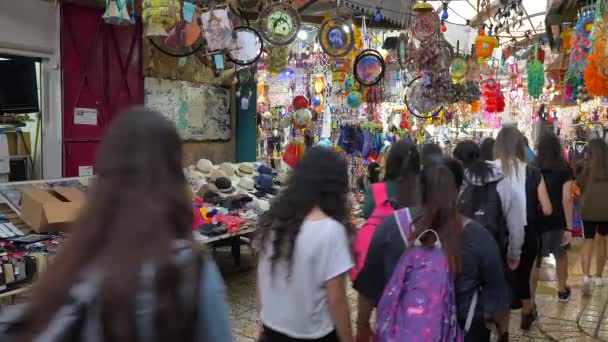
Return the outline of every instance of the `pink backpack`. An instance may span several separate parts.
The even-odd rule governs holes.
[[[465,333],[470,329],[477,301],[477,292],[473,297],[466,321],[465,328],[461,328],[457,320],[455,294],[453,280],[450,274],[448,264],[436,231],[429,229],[420,234],[415,241],[414,245],[408,248],[401,258],[391,277],[377,306],[377,320],[376,342],[427,341],[448,342],[463,342]],[[413,231],[410,211],[406,208],[394,212],[396,218],[406,246]],[[427,233],[436,235],[436,245],[431,249],[421,246],[420,238]]]
[[[387,193],[387,187],[385,182],[380,182],[371,185],[373,198],[375,202],[375,207],[371,215],[362,227],[358,231],[353,245],[355,260],[355,264],[350,273],[351,279],[354,281],[364,267],[369,247],[376,229],[384,220],[387,217],[393,213],[394,209],[389,201]]]

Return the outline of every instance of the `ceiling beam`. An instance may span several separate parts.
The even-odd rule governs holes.
[[[521,21],[528,20],[533,28],[535,34],[541,34],[543,33],[538,33],[533,26],[533,24],[531,20],[531,18],[537,17],[543,15],[545,15],[545,12],[541,12],[530,15],[527,15],[521,19]],[[500,33],[506,30],[506,27],[497,31],[497,33]]]

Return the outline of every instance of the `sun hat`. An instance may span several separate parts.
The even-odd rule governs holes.
[[[231,163],[226,162],[219,165],[218,170],[224,172],[227,178],[231,179],[234,187],[237,183],[238,184],[240,178],[236,175],[235,166]]]
[[[228,194],[232,194],[236,191],[234,187],[233,188],[232,183],[230,179],[226,177],[221,177],[216,179],[213,183],[217,189],[217,192],[221,194],[227,195]]]
[[[257,200],[256,203],[261,210],[265,212],[266,210],[267,212],[270,208],[270,205],[268,201],[262,200]]]
[[[256,173],[255,169],[253,165],[249,163],[241,163],[236,171],[236,174],[241,177],[252,177],[256,175]]]
[[[286,185],[288,180],[289,176],[287,173],[283,172],[282,173],[278,173],[280,174],[276,177],[277,182],[281,185]]]
[[[198,161],[196,167],[199,171],[206,175],[208,175],[213,169],[213,164],[210,160],[206,159],[202,159]]]
[[[222,171],[220,170],[215,170],[211,172],[208,178],[209,178],[209,180],[214,182],[215,181],[220,178],[228,178],[226,174]]]
[[[250,192],[255,191],[255,184],[254,180],[250,177],[241,177],[237,185],[237,188],[242,191],[246,192]]]

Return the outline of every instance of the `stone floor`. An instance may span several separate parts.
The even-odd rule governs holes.
[[[589,298],[582,298],[581,290],[582,286],[582,277],[580,263],[580,241],[576,241],[569,255],[570,275],[569,283],[573,292],[570,302],[566,304],[556,302],[555,282],[541,282],[537,295],[538,312],[540,317],[529,332],[523,332],[519,330],[519,312],[514,311],[512,315],[511,331],[511,341],[608,341],[608,287],[594,289],[593,296]],[[220,250],[216,254],[216,259],[221,269],[227,284],[231,318],[237,342],[254,342],[257,336],[255,301],[255,274],[253,266],[253,259],[243,247],[243,263],[240,269],[233,268],[229,251]],[[356,304],[354,291],[350,290],[349,295],[353,320],[356,315],[354,311]],[[551,277],[551,270],[548,270],[548,277]]]

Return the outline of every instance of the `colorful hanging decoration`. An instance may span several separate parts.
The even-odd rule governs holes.
[[[325,101],[325,76],[322,74],[317,74],[312,77],[314,95],[313,96],[313,103],[315,106],[315,110],[319,115],[323,112]]]
[[[342,57],[348,55],[355,43],[355,37],[350,24],[345,20],[339,17],[333,17],[323,21],[319,30],[319,43],[324,52],[333,57]]]
[[[543,64],[539,60],[535,58],[528,67],[528,71],[527,86],[530,97],[535,98],[539,98],[543,91],[544,85],[545,84],[544,69]],[[536,46],[534,55],[537,56],[538,45]]]
[[[142,21],[145,25],[144,35],[147,37],[164,37],[168,35],[167,31],[165,30],[165,26],[172,26],[178,23],[181,19],[181,5],[179,1],[173,0],[144,0],[142,3]]]
[[[574,29],[574,34],[571,40],[572,48],[570,54],[570,59],[568,71],[568,81],[573,84],[576,93],[576,88],[582,84],[583,75],[587,66],[589,54],[591,46],[590,36],[593,26],[595,15],[594,9],[589,6],[581,10],[577,23]]]
[[[310,104],[308,100],[305,96],[301,95],[298,95],[293,99],[292,104],[293,109],[296,110],[308,108]]]
[[[133,0],[106,0],[106,10],[103,16],[104,21],[109,24],[116,25],[132,25],[136,22],[134,10],[134,4]]]
[[[435,35],[439,32],[440,26],[440,21],[438,15],[433,11],[428,11],[424,12],[421,12],[415,15],[413,20],[414,20],[411,30],[412,33],[415,38],[421,41],[429,38]]]
[[[312,114],[310,110],[306,108],[307,109],[300,109],[296,110],[293,116],[293,125],[298,129],[304,129],[308,127],[312,119]]]
[[[357,91],[350,91],[347,96],[347,105],[351,108],[355,109],[359,107],[362,103],[362,95]]]
[[[491,78],[483,84],[483,88],[482,93],[484,100],[485,105],[484,110],[489,113],[500,113],[504,111],[505,107],[505,101],[504,96],[502,93],[500,83],[496,82],[493,78]]]
[[[397,47],[397,52],[398,60],[399,64],[402,69],[406,69],[408,65],[407,60],[407,53],[408,41],[407,36],[405,33],[401,33],[398,38]]]
[[[382,80],[385,72],[385,65],[382,55],[377,51],[372,49],[368,49],[361,52],[357,57],[355,61],[353,73],[357,81],[364,86],[373,86]]]
[[[478,58],[490,58],[495,48],[499,46],[499,42],[495,37],[486,35],[483,29],[479,31],[479,33],[475,40],[475,53]]]
[[[467,63],[465,59],[460,57],[457,57],[452,60],[450,67],[450,71],[452,76],[452,82],[456,83],[460,83],[464,82],[465,76],[467,72]]]
[[[586,68],[584,75],[584,80],[589,94],[596,96],[608,96],[608,34],[606,33],[607,27],[606,21],[602,20],[597,20],[597,26],[594,32],[595,36],[595,41],[592,52],[588,59],[589,63]]]
[[[278,2],[271,5],[264,7],[258,18],[258,30],[264,39],[274,46],[285,46],[291,44],[296,38],[302,22],[297,10],[286,2]]]
[[[272,46],[268,46],[267,49],[268,50],[267,59],[268,71],[275,75],[281,73],[287,69],[289,63],[290,51],[290,46],[284,46],[278,47]]]

